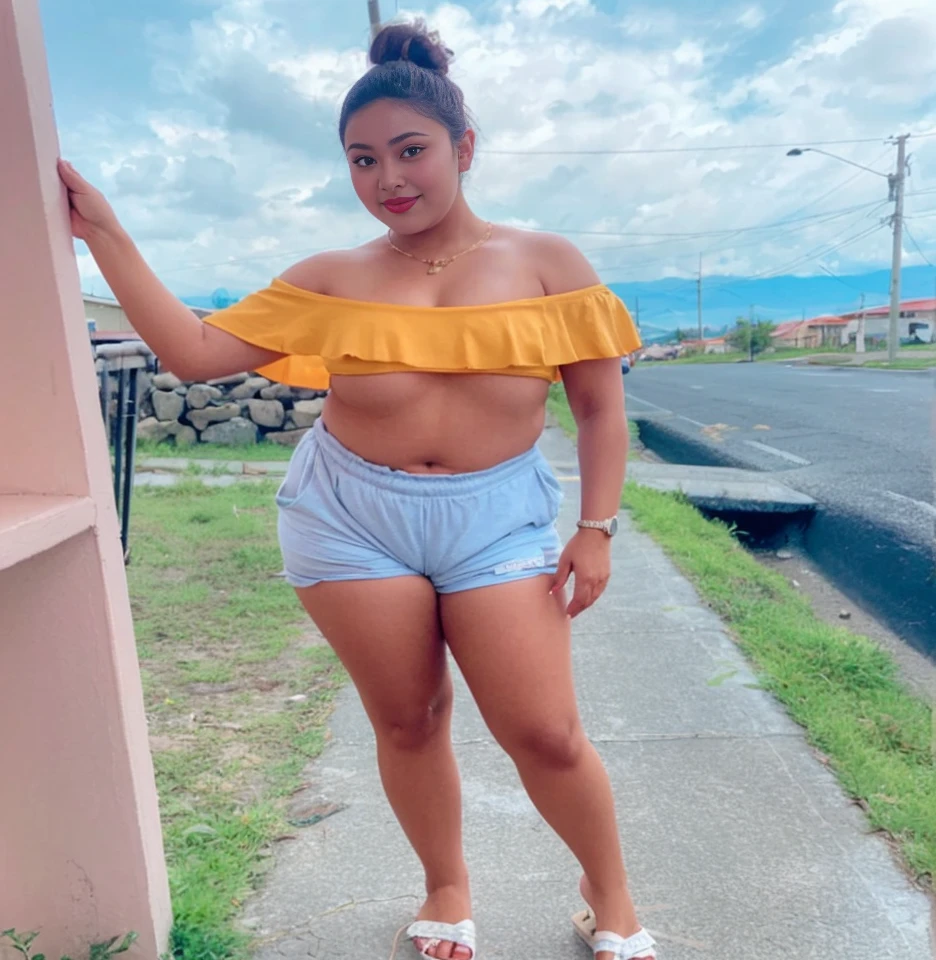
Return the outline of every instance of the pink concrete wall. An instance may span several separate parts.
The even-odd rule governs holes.
[[[0,0],[0,270],[4,299],[0,322],[0,411],[15,411],[24,396],[44,405],[42,438],[21,415],[5,418],[0,473],[0,897],[0,928],[44,929],[38,945],[49,957],[85,955],[89,942],[136,929],[141,938],[134,955],[153,959],[164,948],[171,918],[155,787],[107,453],[63,192],[56,173],[58,146],[36,0]],[[45,525],[22,523],[24,494],[76,499],[72,518],[89,518],[61,528],[60,544]],[[35,538],[37,556],[29,557],[30,536]]]

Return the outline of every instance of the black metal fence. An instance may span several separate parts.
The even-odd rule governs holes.
[[[94,347],[95,367],[99,383],[100,406],[111,451],[115,500],[119,516],[121,540],[125,564],[130,562],[129,528],[135,469],[137,430],[141,373],[154,370],[155,360],[150,350],[138,340],[132,342],[100,344]]]

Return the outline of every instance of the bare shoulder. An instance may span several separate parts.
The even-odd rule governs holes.
[[[336,289],[341,289],[343,277],[350,271],[354,271],[373,256],[373,241],[356,248],[322,252],[306,258],[294,264],[281,273],[278,279],[309,291],[326,295],[336,295]]]
[[[577,290],[600,284],[601,280],[594,268],[585,256],[573,243],[559,235],[545,232],[522,230],[513,230],[517,243],[522,245],[535,264],[546,294],[553,295]]]

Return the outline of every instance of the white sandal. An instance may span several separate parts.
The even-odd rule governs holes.
[[[616,960],[656,960],[657,956],[655,948],[656,942],[650,934],[642,928],[630,937],[624,938],[610,931],[597,931],[595,918],[590,907],[572,916],[572,922],[577,933],[596,955],[600,952],[609,951]]]
[[[405,927],[400,928],[395,938],[390,960],[395,960],[400,936],[405,931],[407,940],[424,939],[428,941],[419,954],[429,960],[437,960],[425,951],[433,948],[446,941],[467,947],[471,952],[471,960],[476,957],[476,932],[474,922],[469,919],[453,925],[434,921],[416,921]]]

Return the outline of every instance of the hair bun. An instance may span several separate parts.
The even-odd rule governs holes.
[[[453,52],[444,45],[437,32],[429,32],[424,21],[418,20],[413,23],[391,24],[383,28],[374,39],[369,54],[371,62],[377,66],[397,61],[408,61],[420,67],[447,75],[449,64],[454,57]]]

